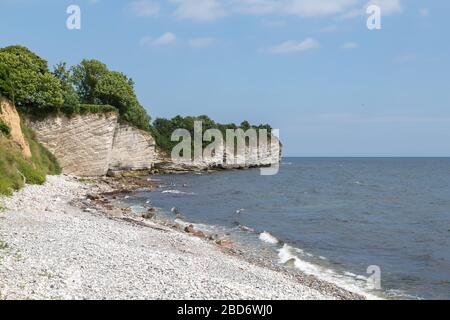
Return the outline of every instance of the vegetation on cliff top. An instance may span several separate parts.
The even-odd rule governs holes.
[[[0,132],[0,194],[9,195],[14,191],[20,189],[25,183],[32,184],[41,184],[45,182],[46,175],[59,174],[61,170],[55,158],[47,149],[37,142],[33,132],[22,123],[22,130],[31,150],[32,158],[26,158],[15,144],[5,135]]]
[[[188,117],[177,116],[171,119],[157,118],[151,126],[151,119],[144,108],[139,102],[134,89],[134,82],[123,73],[109,70],[105,64],[97,60],[83,60],[77,65],[69,67],[63,62],[56,65],[53,71],[48,70],[48,62],[23,46],[12,46],[0,49],[0,93],[12,99],[20,110],[36,116],[44,117],[51,113],[63,112],[67,114],[110,112],[115,111],[119,113],[121,122],[128,123],[140,129],[151,132],[154,136],[159,147],[163,150],[169,152],[178,143],[171,141],[171,135],[175,129],[186,129],[193,134],[194,128],[194,121],[203,121],[203,131],[214,127],[225,133],[225,129],[234,129],[241,128],[245,130],[250,128],[267,129],[269,136],[272,128],[268,125],[254,126],[245,121],[239,125],[217,123],[206,116]]]
[[[109,70],[106,65],[96,60],[84,60],[79,64],[70,68],[64,63],[57,64],[52,72],[48,69],[48,62],[23,46],[11,46],[4,48],[0,48],[0,93],[11,99],[20,110],[30,114],[42,116],[52,113],[63,112],[67,114],[71,114],[89,111],[98,112],[106,112],[117,111],[120,116],[120,121],[128,123],[142,130],[150,131],[150,118],[143,106],[139,102],[134,90],[134,82],[122,73]]]
[[[197,116],[191,116],[183,117],[179,115],[171,119],[157,118],[153,123],[151,130],[152,133],[155,138],[157,145],[164,151],[168,153],[180,142],[171,140],[172,133],[177,129],[185,129],[189,131],[192,137],[194,136],[194,121],[202,121],[202,129],[203,133],[209,129],[219,129],[224,137],[226,136],[226,130],[230,128],[234,130],[240,128],[245,131],[251,128],[258,129],[266,129],[269,137],[273,128],[268,124],[255,126],[250,124],[248,121],[243,121],[239,126],[233,123],[229,124],[222,124],[216,122],[205,115]],[[203,141],[203,147],[205,147],[212,142]]]

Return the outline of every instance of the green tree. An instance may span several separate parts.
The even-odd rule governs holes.
[[[229,129],[235,130],[240,128],[246,131],[251,128],[260,129],[268,129],[268,136],[270,136],[271,127],[268,125],[257,125],[259,126],[252,125],[247,121],[243,121],[239,127],[235,123],[227,124],[221,124],[216,122],[205,115],[197,116],[191,116],[183,117],[179,115],[171,119],[157,118],[153,123],[151,131],[159,147],[168,153],[170,153],[174,146],[175,146],[179,143],[171,141],[171,136],[175,129],[187,129],[193,137],[194,131],[194,121],[201,121],[203,133],[209,129],[218,129],[222,132],[224,139],[226,136],[226,130]],[[203,141],[203,147],[205,147],[211,142]]]
[[[249,130],[251,127],[250,123],[249,122],[245,120],[246,121],[244,121],[240,124],[240,128],[241,128],[245,131]]]
[[[79,96],[82,103],[89,104],[100,104],[96,96],[97,83],[101,78],[109,73],[107,66],[101,62],[97,60],[89,60],[83,59],[81,63],[73,67],[72,68],[72,81]]]
[[[121,114],[125,114],[134,104],[138,104],[137,99],[135,95],[133,86],[133,82],[127,78],[124,74],[117,72],[112,71],[107,73],[100,78],[99,78],[94,91],[94,95],[97,101],[103,104],[107,104],[112,105],[118,108]]]
[[[5,65],[4,64],[0,64],[0,95],[4,95],[12,100],[14,100],[14,96],[12,84],[10,78],[10,72],[9,68]]]
[[[129,123],[142,130],[150,130],[150,118],[145,109],[139,102],[135,93],[133,81],[121,72],[112,71],[108,70],[107,66],[99,61],[95,60],[83,60],[80,64],[72,68],[72,81],[80,98],[82,103],[89,104],[111,105],[117,108],[120,114],[120,120]]]
[[[54,68],[53,75],[60,81],[61,85],[64,102],[63,106],[63,110],[67,113],[78,113],[80,110],[80,101],[79,97],[72,84],[72,76],[70,70],[65,62],[59,62]]]
[[[14,98],[15,102],[18,107],[26,107],[32,109],[45,109],[58,108],[63,105],[64,100],[60,82],[48,70],[47,62],[26,48],[19,46],[12,46],[0,49],[0,61],[9,71],[9,77],[10,85],[14,90]]]

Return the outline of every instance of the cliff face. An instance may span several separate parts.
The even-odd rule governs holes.
[[[66,173],[82,176],[100,176],[105,175],[110,171],[151,169],[155,160],[155,143],[153,138],[147,133],[127,125],[118,124],[118,115],[114,113],[100,114],[91,114],[75,115],[71,117],[64,116],[50,117],[43,120],[29,120],[29,125],[36,133],[38,140],[46,146],[58,159],[63,170]]]
[[[200,161],[188,162],[174,162],[168,157],[158,152],[154,138],[148,133],[127,125],[118,123],[118,116],[115,112],[105,114],[85,114],[69,117],[65,116],[49,117],[43,120],[28,120],[28,124],[36,133],[38,140],[48,148],[56,157],[65,173],[81,176],[100,176],[105,175],[109,172],[157,169],[162,172],[197,171],[212,169],[241,169],[255,167],[268,166],[279,162],[280,149],[277,143],[260,145],[258,149],[246,147],[245,156],[236,157],[232,154],[227,154],[223,149],[218,151],[219,157],[206,157]],[[224,160],[233,158],[232,162]]]
[[[151,135],[128,125],[121,124],[116,127],[112,145],[111,157],[109,163],[109,169],[114,171],[131,170],[146,170],[152,168],[156,160],[157,155],[156,152],[156,146],[155,141]]]
[[[11,129],[11,139],[21,150],[23,155],[28,158],[31,157],[31,153],[30,148],[22,132],[20,118],[18,113],[15,107],[12,102],[6,99],[7,98],[0,97],[0,120],[7,124]]]
[[[158,157],[161,159],[155,164],[156,168],[166,172],[198,171],[220,169],[245,169],[250,168],[271,166],[280,162],[282,150],[280,142],[276,137],[271,137],[274,139],[272,143],[269,138],[267,143],[262,143],[257,146],[250,146],[246,148],[243,154],[227,153],[224,146],[217,151],[218,157],[204,157],[200,160],[189,162],[182,161],[174,162],[167,155]]]

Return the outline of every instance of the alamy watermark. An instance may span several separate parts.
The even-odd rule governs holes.
[[[261,175],[274,175],[278,173],[279,169],[279,163],[281,159],[281,147],[278,129],[273,129],[269,133],[267,129],[259,129],[251,128],[245,131],[242,129],[225,129],[225,137],[220,129],[209,129],[203,132],[203,121],[194,121],[194,136],[192,137],[191,132],[185,129],[176,129],[171,136],[171,141],[176,142],[180,142],[171,150],[171,158],[174,163],[186,165],[208,165],[220,167],[234,168],[251,167],[261,167]],[[204,147],[205,142],[212,142]]]
[[[382,29],[381,18],[381,7],[380,7],[376,5],[370,5],[366,8],[366,12],[369,16],[367,20],[367,28],[370,30],[380,30]]]
[[[372,265],[367,268],[367,274],[371,274],[370,275],[367,279],[367,287],[372,290],[381,290],[381,268],[376,265]]]
[[[80,30],[81,28],[81,8],[77,5],[71,5],[67,7],[66,12],[69,16],[67,18],[66,22],[66,26],[68,30]]]
[[[370,30],[381,30],[382,28],[381,18],[382,12],[381,7],[377,5],[370,5],[366,7],[366,12],[369,16],[366,22],[367,28]],[[66,12],[69,16],[67,18],[66,22],[66,26],[68,30],[81,30],[81,9],[79,5],[73,4],[67,7]]]

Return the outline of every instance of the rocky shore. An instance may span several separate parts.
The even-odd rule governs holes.
[[[119,179],[107,178],[88,180],[65,175],[48,177],[47,184],[40,186],[28,186],[9,198],[0,198],[0,299],[361,299],[362,297],[310,276],[293,275],[250,260],[240,254],[229,240],[217,238],[194,229],[193,226],[155,220],[152,207],[141,218],[130,213],[130,209],[117,207],[112,200],[116,194],[145,188],[151,190],[155,187],[154,182],[147,178],[124,177]]]

